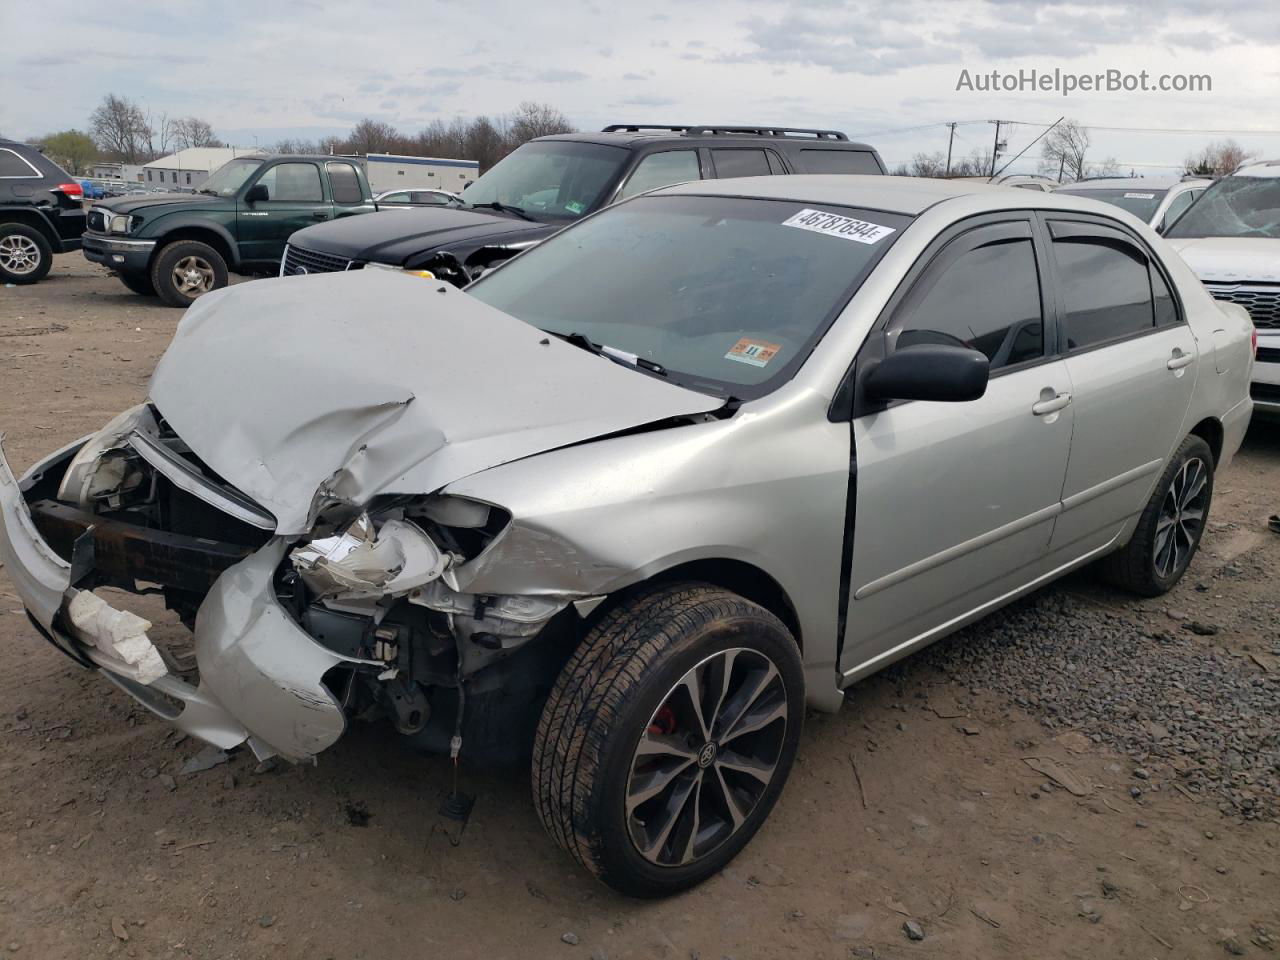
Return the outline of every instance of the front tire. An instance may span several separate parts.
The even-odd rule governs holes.
[[[593,628],[560,675],[544,709],[534,745],[533,788],[538,814],[551,836],[584,867],[618,892],[637,897],[661,897],[692,887],[715,874],[736,856],[764,822],[781,792],[796,753],[804,712],[804,682],[797,644],[785,626],[768,611],[728,591],[694,582],[650,588],[618,604]]]
[[[50,243],[39,230],[21,223],[0,223],[0,281],[20,285],[33,284],[44,278],[51,269],[53,252]]]
[[[1201,438],[1192,434],[1186,438],[1171,459],[1149,499],[1130,542],[1123,548],[1102,560],[1100,572],[1104,579],[1124,589],[1148,597],[1164,594],[1180,580],[1194,556],[1202,536],[1212,500],[1215,463],[1210,446]]]
[[[187,308],[202,294],[227,286],[228,272],[225,261],[219,252],[209,245],[198,241],[178,240],[163,247],[153,261],[151,269],[151,280],[156,292],[167,305]]]
[[[149,274],[145,273],[122,272],[117,275],[125,287],[134,293],[145,296],[156,296],[157,292]]]

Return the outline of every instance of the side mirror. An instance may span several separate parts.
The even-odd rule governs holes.
[[[984,395],[989,377],[989,360],[981,352],[964,347],[936,344],[923,344],[899,349],[882,360],[871,370],[865,382],[866,397],[870,400],[880,402],[891,400],[914,400],[956,402],[976,400]]]
[[[269,198],[267,187],[260,183],[251,187],[246,193],[244,198],[246,202],[251,203],[262,201],[267,201]]]

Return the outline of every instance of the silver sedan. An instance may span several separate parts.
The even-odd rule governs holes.
[[[0,457],[1,556],[41,635],[181,728],[218,745],[305,760],[335,743],[351,718],[380,718],[415,745],[478,763],[531,762],[536,808],[554,840],[605,883],[634,896],[664,896],[710,877],[745,846],[777,801],[795,756],[805,707],[834,712],[857,680],[1083,564],[1143,596],[1166,592],[1186,571],[1206,525],[1216,472],[1236,453],[1250,417],[1251,324],[1239,306],[1217,303],[1158,235],[1118,208],[1067,196],[906,178],[793,176],[681,184],[632,199],[585,219],[462,290],[380,269],[319,276],[307,285],[269,279],[208,294],[189,309],[152,379],[148,401],[15,478]],[[95,589],[159,590],[194,632],[195,665],[171,657],[140,615],[110,606]]]

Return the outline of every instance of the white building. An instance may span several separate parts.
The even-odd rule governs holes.
[[[131,164],[115,161],[97,161],[92,164],[92,178],[103,180],[114,181],[136,184],[144,181],[142,165],[138,164]]]
[[[196,190],[211,173],[235,157],[250,155],[263,155],[263,151],[240,147],[228,147],[208,148],[186,148],[166,157],[159,158],[143,165],[143,185],[171,190]]]
[[[478,161],[370,153],[365,159],[366,172],[371,188],[375,194],[391,190],[407,188],[419,188],[437,189],[458,193],[479,175]]]

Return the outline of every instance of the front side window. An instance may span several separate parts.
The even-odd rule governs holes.
[[[700,170],[696,150],[675,150],[650,154],[642,159],[618,195],[619,200],[672,184],[700,179]]]
[[[363,198],[359,180],[354,167],[350,163],[338,162],[328,162],[326,167],[330,180],[332,196],[335,203],[344,204],[357,204],[362,202]]]
[[[771,175],[766,153],[763,149],[712,149],[712,156],[718,178],[727,178]]]
[[[649,373],[706,393],[746,398],[763,395],[791,377],[870,271],[911,221],[907,216],[826,205],[740,198],[660,195],[638,198],[611,208],[541,243],[466,288],[472,296],[550,333],[563,336],[579,333],[595,343],[639,358],[650,367]]]
[[[514,208],[534,218],[563,221],[578,218],[593,210],[616,179],[630,153],[618,147],[575,141],[534,141],[522,145],[490,169],[467,188],[465,200],[476,206],[500,205]],[[459,177],[464,180],[468,175],[462,172]]]
[[[1245,237],[1280,238],[1280,177],[1266,177],[1235,175],[1219,180],[1205,189],[1201,197],[1168,232],[1168,237]]]
[[[887,329],[889,349],[896,350],[922,344],[948,344],[974,348],[987,356],[992,371],[1041,358],[1044,354],[1044,332],[1039,275],[1029,225],[1012,237],[1009,225],[978,228],[956,239],[960,252],[943,251],[917,282],[894,315]]]
[[[319,171],[315,164],[288,162],[278,164],[267,170],[254,185],[266,187],[268,201],[293,202],[319,202],[323,200],[323,191]]]
[[[1093,345],[1133,335],[1153,328],[1155,315],[1147,256],[1129,243],[1106,236],[1071,233],[1063,236],[1055,236],[1052,245],[1059,288],[1064,302],[1067,345],[1069,350],[1083,349]]]
[[[1187,190],[1178,194],[1172,199],[1161,220],[1161,228],[1167,230],[1187,209],[1198,195],[1198,191]]]
[[[262,158],[236,158],[220,167],[206,179],[198,192],[222,196],[234,196],[248,179],[262,163]],[[150,179],[150,170],[147,177]]]
[[[381,197],[379,202],[386,203],[407,203],[411,202],[410,195],[406,190],[388,194]]]

